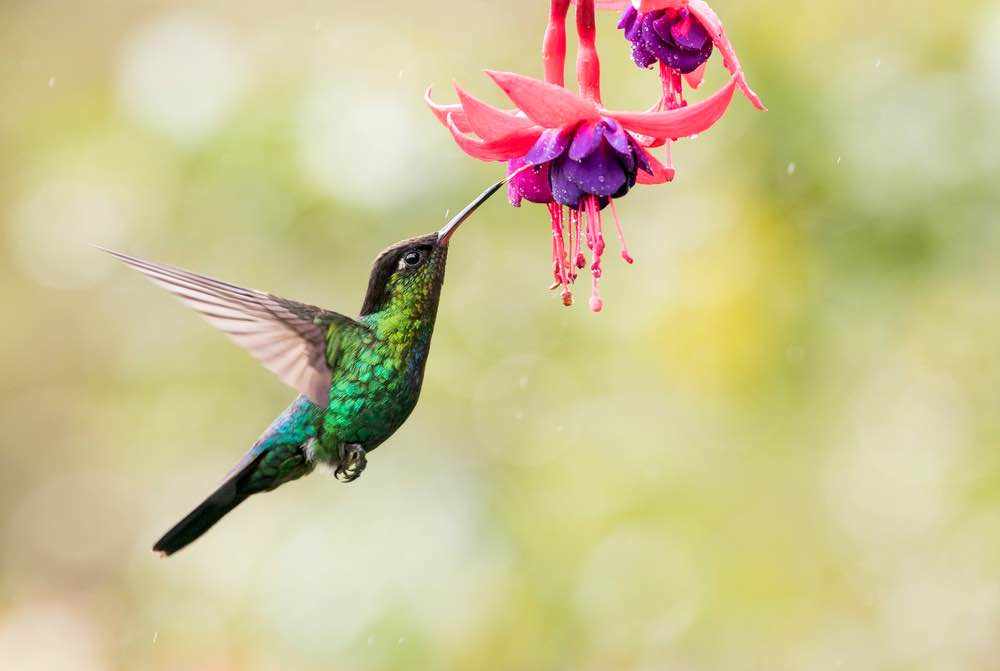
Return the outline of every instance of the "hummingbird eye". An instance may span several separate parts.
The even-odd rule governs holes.
[[[423,259],[423,254],[418,250],[411,250],[406,252],[402,258],[401,269],[405,267],[412,268],[420,264]]]

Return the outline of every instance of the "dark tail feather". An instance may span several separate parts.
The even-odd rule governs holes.
[[[222,485],[196,508],[173,527],[155,544],[153,550],[165,556],[171,555],[196,540],[224,516],[253,494],[268,491],[311,472],[314,466],[303,449],[300,440],[282,439],[280,422],[287,421],[287,412],[275,421],[276,429],[273,425],[236,466]],[[301,395],[295,403],[314,407]]]
[[[153,548],[154,551],[168,557],[197,539],[207,531],[217,522],[252,494],[241,485],[242,475],[249,469],[243,469],[225,482],[212,494],[157,541]]]

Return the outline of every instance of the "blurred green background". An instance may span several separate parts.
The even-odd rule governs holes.
[[[435,229],[502,170],[463,156],[420,101],[427,83],[448,103],[452,78],[495,104],[504,101],[481,67],[539,75],[546,2],[165,2],[4,0],[0,8],[0,351],[0,668],[6,670],[217,670],[514,669],[518,670],[909,669],[960,670],[1000,668],[1000,225],[1000,136],[1000,10],[989,2],[715,2],[767,114],[739,98],[712,131],[675,147],[676,182],[638,189],[617,207],[637,263],[622,264],[612,237],[603,283],[604,313],[563,308],[549,285],[549,232],[545,209],[491,201],[456,238],[422,400],[410,421],[374,455],[363,478],[349,487],[318,474],[243,505],[195,546],[166,561],[149,552],[152,541],[207,493],[294,394],[169,295],[89,247],[94,242],[349,313],[359,307],[372,257],[389,242]],[[612,14],[599,16],[605,100],[613,108],[645,109],[657,94],[656,76],[633,68]],[[725,81],[717,54],[708,84]]]

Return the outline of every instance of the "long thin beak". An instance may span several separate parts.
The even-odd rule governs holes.
[[[506,178],[497,182],[482,192],[476,199],[471,202],[456,215],[442,228],[438,232],[437,245],[447,245],[450,238],[463,222],[470,217],[473,212],[503,186],[510,178]]]

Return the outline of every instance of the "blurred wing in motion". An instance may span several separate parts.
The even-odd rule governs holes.
[[[328,358],[328,339],[334,335],[331,330],[361,326],[352,319],[338,313],[281,298],[267,293],[241,287],[178,268],[143,260],[110,250],[103,250],[144,274],[198,312],[210,323],[247,351],[265,367],[320,407],[327,407],[332,374]]]

